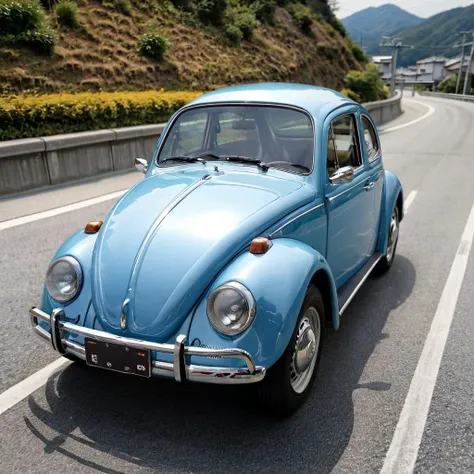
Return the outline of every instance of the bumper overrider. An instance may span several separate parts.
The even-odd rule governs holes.
[[[157,343],[119,336],[102,331],[79,326],[66,321],[64,310],[60,309],[54,309],[50,315],[35,307],[30,310],[30,317],[34,332],[40,337],[50,343],[54,349],[61,354],[69,354],[86,361],[85,347],[63,337],[65,333],[80,335],[96,340],[126,347],[173,355],[173,363],[152,360],[152,375],[173,378],[178,382],[191,381],[218,384],[247,384],[261,381],[265,375],[265,367],[256,366],[249,353],[241,349],[212,349],[184,345],[187,336],[179,335],[174,344]],[[188,364],[189,356],[199,356],[217,358],[237,358],[242,360],[246,363],[246,368],[207,366]],[[50,333],[39,325],[39,321],[47,322],[51,328]]]

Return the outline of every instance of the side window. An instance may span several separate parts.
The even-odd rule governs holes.
[[[172,156],[194,153],[202,151],[203,141],[209,113],[197,110],[197,111],[185,113],[178,120],[173,129],[173,134],[171,140],[167,140],[165,146],[160,155],[160,160]]]
[[[354,168],[359,168],[362,164],[361,154],[359,148],[358,133],[356,123],[356,119],[354,115],[350,114],[335,120],[332,124],[332,129],[335,152],[337,159],[337,169],[347,166],[351,166]]]
[[[369,162],[373,162],[378,158],[380,150],[376,132],[370,121],[366,117],[362,117],[362,123],[364,135],[364,140],[367,151]]]

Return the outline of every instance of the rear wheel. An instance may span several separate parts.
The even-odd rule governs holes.
[[[275,365],[269,369],[266,376],[259,386],[259,394],[265,408],[280,416],[288,416],[294,413],[304,402],[308,396],[314,383],[321,352],[322,345],[323,325],[325,320],[323,299],[320,292],[314,285],[310,285],[308,289],[301,309],[293,335],[285,351]]]
[[[399,215],[398,208],[399,207],[395,206],[390,220],[388,232],[387,253],[382,258],[374,269],[374,273],[378,275],[382,274],[388,271],[392,266],[396,251],[398,241],[399,233]]]

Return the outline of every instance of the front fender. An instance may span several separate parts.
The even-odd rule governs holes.
[[[308,285],[317,271],[322,270],[327,274],[330,286],[334,327],[338,326],[339,316],[335,285],[328,265],[323,256],[306,244],[292,239],[282,238],[273,241],[273,246],[266,254],[256,255],[246,252],[238,257],[218,276],[197,307],[189,330],[188,341],[194,345],[221,348],[239,348],[248,351],[254,359],[256,364],[269,368],[280,358],[287,346],[293,333]],[[208,297],[215,288],[229,281],[237,281],[246,286],[254,295],[257,307],[256,317],[251,326],[241,335],[231,338],[219,334],[209,322],[206,308]],[[195,363],[206,365],[221,365],[222,360],[197,358]],[[236,361],[235,366],[241,366],[240,362]]]
[[[384,170],[384,187],[381,208],[380,224],[377,249],[379,251],[386,256],[389,224],[393,209],[398,205],[399,213],[399,220],[401,221],[404,216],[404,201],[403,188],[397,176],[392,171]]]

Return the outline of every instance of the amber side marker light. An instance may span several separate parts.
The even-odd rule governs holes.
[[[257,237],[251,242],[250,249],[250,253],[257,254],[264,254],[271,248],[273,244],[272,241],[266,238],[262,237]]]
[[[88,234],[94,234],[98,232],[101,227],[103,223],[103,221],[92,221],[87,224],[85,228],[85,233]]]

